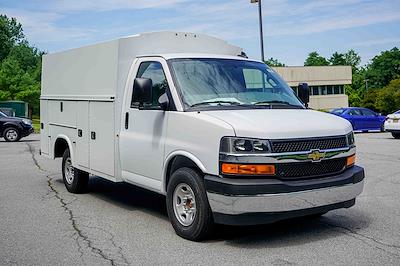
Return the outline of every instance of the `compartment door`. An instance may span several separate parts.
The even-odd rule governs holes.
[[[76,121],[77,121],[76,144],[76,151],[75,158],[77,164],[84,167],[89,168],[89,139],[90,135],[89,128],[89,101],[78,101],[76,105],[77,117]]]
[[[89,107],[90,127],[89,137],[90,149],[90,169],[112,176],[114,176],[114,138],[115,140],[114,131],[114,102],[90,102]]]
[[[49,127],[48,106],[48,100],[40,100],[40,123],[41,127],[40,132],[40,139],[41,143],[40,148],[42,153],[48,155],[49,153],[50,138],[49,131]]]

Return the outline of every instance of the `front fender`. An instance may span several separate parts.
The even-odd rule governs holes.
[[[22,125],[20,123],[16,122],[5,122],[7,123],[3,124],[3,130],[4,130],[9,127],[11,127],[9,126],[15,127],[19,130],[22,131],[23,129]]]

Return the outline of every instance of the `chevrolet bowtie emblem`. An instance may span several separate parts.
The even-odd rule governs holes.
[[[308,159],[310,159],[314,162],[316,162],[320,161],[325,158],[325,152],[320,152],[319,150],[316,150],[312,151],[312,152],[308,154]]]

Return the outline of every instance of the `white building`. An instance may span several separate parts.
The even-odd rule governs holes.
[[[329,109],[341,107],[348,107],[348,97],[345,93],[344,85],[352,83],[352,71],[351,66],[308,66],[306,67],[301,66],[297,67],[273,67],[297,93],[297,84],[307,82],[310,88],[310,108],[317,109]]]

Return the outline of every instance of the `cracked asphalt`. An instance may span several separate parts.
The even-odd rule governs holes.
[[[17,143],[0,142],[0,265],[164,265],[174,264],[281,265],[400,265],[400,141],[394,139],[387,133],[356,134],[358,154],[357,163],[366,169],[366,187],[353,208],[333,211],[319,218],[301,218],[262,226],[240,227],[219,226],[213,239],[200,243],[191,242],[176,236],[168,220],[163,196],[126,184],[115,184],[96,177],[90,177],[88,194],[73,195],[67,192],[62,182],[60,160],[49,160],[39,156],[39,136],[33,135]]]

